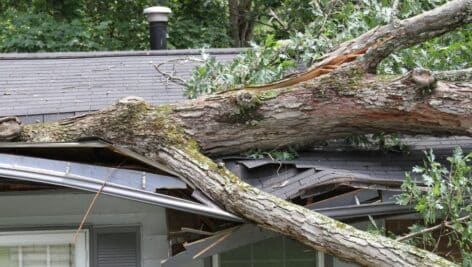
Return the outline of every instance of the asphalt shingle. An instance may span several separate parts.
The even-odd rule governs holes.
[[[199,57],[201,51],[195,50],[170,50],[166,51],[107,52],[12,54],[0,54],[0,116],[16,115],[26,122],[31,122],[52,120],[81,113],[100,109],[115,102],[120,98],[131,95],[143,97],[149,102],[155,104],[171,103],[180,101],[185,99],[182,86],[169,81],[155,70],[153,64],[173,61],[190,57]],[[161,65],[161,71],[186,79],[190,77],[193,70],[199,63],[194,61],[187,61]],[[223,62],[230,60],[240,53],[242,49],[209,49],[208,52]]]

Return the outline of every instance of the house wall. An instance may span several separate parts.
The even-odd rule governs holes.
[[[76,228],[82,219],[94,195],[93,194],[73,191],[44,193],[46,192],[4,193],[0,193],[0,230],[24,229],[35,229],[42,228],[67,227]],[[160,267],[160,261],[167,258],[168,248],[166,237],[167,230],[164,209],[159,207],[127,200],[100,195],[87,219],[87,227],[120,226],[140,226],[141,234],[141,267]],[[203,266],[201,262],[196,262],[188,265],[188,267],[198,267]]]

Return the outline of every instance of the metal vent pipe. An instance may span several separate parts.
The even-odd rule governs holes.
[[[144,9],[143,13],[147,16],[147,19],[149,23],[150,41],[150,46],[151,50],[159,50],[166,49],[167,45],[167,28],[168,18],[171,13],[171,9],[161,6],[155,6]]]

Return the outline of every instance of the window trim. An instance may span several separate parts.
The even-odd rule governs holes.
[[[48,245],[71,244],[76,230],[33,230],[31,231],[8,231],[0,232],[0,246],[16,246],[39,245]],[[86,228],[79,232],[74,248],[75,262],[75,267],[89,267],[90,258],[89,237],[89,232]]]

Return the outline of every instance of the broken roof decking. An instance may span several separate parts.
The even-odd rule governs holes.
[[[411,171],[415,165],[422,165],[425,156],[423,150],[432,149],[440,161],[445,162],[446,157],[451,155],[455,147],[461,147],[466,152],[472,151],[472,138],[468,137],[407,137],[402,139],[402,143],[409,146],[407,153],[401,153],[370,151],[336,151],[331,148],[327,151],[302,152],[299,157],[293,160],[279,162],[268,159],[250,159],[239,157],[229,157],[224,159],[229,168],[252,185],[283,198],[291,198],[300,196],[301,190],[318,185],[323,185],[331,183],[353,182],[371,184],[396,185],[404,180],[405,173]]]
[[[169,81],[155,70],[153,65],[171,60],[182,59],[190,56],[199,57],[200,50],[167,50],[163,51],[98,52],[60,53],[8,54],[0,54],[0,116],[19,116],[25,123],[49,121],[100,109],[114,103],[120,98],[131,95],[142,97],[152,104],[172,103],[185,99],[182,86]],[[161,70],[183,78],[188,78],[198,63],[191,61],[179,64],[165,64],[161,66]],[[244,50],[240,49],[208,49],[207,52],[216,57],[218,61],[228,61]]]
[[[423,149],[433,149],[438,161],[446,164],[446,158],[451,155],[455,147],[460,146],[466,154],[472,151],[472,139],[468,137],[449,137],[445,138],[425,137],[414,138],[408,137],[402,141],[410,147],[408,153],[369,151],[339,151],[330,148],[326,151],[315,151],[301,153],[297,159],[278,162],[268,159],[250,159],[239,157],[228,157],[223,159],[229,169],[252,185],[262,190],[284,199],[308,201],[312,197],[312,203],[305,206],[336,219],[350,219],[368,216],[381,216],[414,212],[410,207],[396,205],[394,197],[400,191],[400,187],[404,180],[406,172],[410,172],[415,165],[422,165],[425,157]]]

